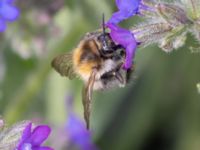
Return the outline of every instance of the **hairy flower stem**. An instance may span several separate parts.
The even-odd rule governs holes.
[[[136,39],[140,45],[140,46],[144,46],[144,47],[152,43],[156,43],[161,39],[162,39],[164,35],[165,35],[172,30],[172,27],[167,23],[155,23],[151,24],[143,25],[136,27],[132,28],[131,31],[134,35]]]
[[[142,46],[145,47],[149,45],[150,44],[154,43],[158,44],[159,47],[166,52],[170,52],[175,49],[177,49],[184,45],[187,37],[187,33],[190,32],[194,35],[199,42],[200,42],[200,17],[199,12],[200,14],[200,9],[198,10],[196,9],[200,7],[200,1],[196,0],[182,0],[182,2],[183,3],[177,2],[171,3],[157,2],[159,3],[153,2],[149,3],[149,1],[148,0],[144,0],[145,5],[152,9],[146,9],[141,11],[142,16],[146,18],[146,21],[132,28],[131,31],[134,36],[140,47]],[[186,4],[188,5],[182,5],[182,4]],[[192,15],[191,17],[191,13],[192,11]]]

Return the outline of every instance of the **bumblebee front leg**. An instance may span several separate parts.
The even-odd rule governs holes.
[[[93,88],[94,84],[97,71],[98,70],[94,69],[93,70],[90,76],[88,81],[85,85],[83,89],[82,96],[82,101],[84,109],[84,118],[86,122],[86,128],[89,129],[90,127],[90,121],[91,105],[92,96]]]
[[[127,70],[126,78],[126,82],[129,82],[131,79],[133,73],[135,69],[135,65],[133,64],[131,68]]]

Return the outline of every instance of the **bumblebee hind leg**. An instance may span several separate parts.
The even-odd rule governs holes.
[[[84,118],[86,122],[86,128],[89,129],[90,127],[90,121],[91,105],[92,96],[93,88],[94,84],[97,71],[98,70],[94,69],[93,70],[90,76],[88,81],[84,87],[83,89],[82,96],[82,101],[84,109]]]

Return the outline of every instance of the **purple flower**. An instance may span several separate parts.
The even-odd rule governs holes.
[[[69,139],[72,145],[79,147],[79,149],[84,150],[97,150],[97,147],[93,144],[92,139],[91,133],[88,129],[87,131],[84,121],[81,120],[73,111],[72,102],[73,98],[71,97],[67,99],[67,103],[68,113],[68,118],[66,126],[66,130],[69,137]]]
[[[124,68],[127,69],[131,68],[132,64],[132,60],[134,57],[136,51],[137,45],[137,43],[133,34],[128,30],[121,28],[114,24],[108,23],[105,25],[111,30],[110,35],[112,39],[114,42],[119,44],[123,46],[126,50],[126,57],[124,65]]]
[[[139,8],[141,1],[142,0],[116,0],[116,4],[119,10],[120,11],[115,12],[109,20],[108,23],[117,24],[123,20],[127,19],[136,14],[139,12]]]
[[[0,0],[0,32],[2,32],[6,30],[6,24],[7,20],[9,22],[15,21],[18,18],[19,14],[19,10],[15,7],[14,7],[12,3],[13,3],[13,0]]]
[[[137,46],[138,43],[137,43],[133,34],[128,30],[118,27],[117,24],[123,20],[127,19],[136,14],[139,13],[139,8],[145,9],[149,9],[143,3],[142,5],[142,0],[116,0],[116,4],[119,10],[118,12],[113,13],[112,17],[110,18],[106,24],[107,27],[111,30],[110,35],[112,39],[115,43],[119,44],[125,48],[126,50],[126,59],[124,64],[124,68],[127,69],[131,68],[132,66],[132,60],[134,57]]]
[[[51,129],[46,125],[42,125],[38,126],[32,131],[31,132],[32,124],[31,122],[30,124],[28,124],[26,128],[25,128],[21,139],[17,148],[15,149],[18,150],[53,150],[52,148],[43,146],[40,146],[47,138],[49,135],[51,131]]]
[[[70,141],[74,145],[78,146],[81,150],[97,150],[96,146],[93,143],[91,138],[91,134],[89,130],[87,130],[83,121],[78,118],[75,114],[71,113],[72,114],[69,114],[67,125],[66,127]]]

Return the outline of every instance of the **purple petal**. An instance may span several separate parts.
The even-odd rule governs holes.
[[[12,6],[8,3],[4,2],[2,2],[0,9],[0,16],[6,20],[11,21],[12,21],[16,20],[19,15],[19,11],[16,7]]]
[[[35,148],[31,149],[33,150],[54,150],[52,148],[48,147],[37,147]]]
[[[83,121],[78,118],[75,114],[72,113],[74,112],[70,112],[66,128],[67,132],[72,143],[80,147],[81,150],[97,150],[96,146],[92,143],[91,133],[87,130]]]
[[[4,32],[6,29],[6,25],[5,20],[4,20],[0,18],[0,32]]]
[[[112,17],[109,19],[108,23],[118,24],[121,21],[129,18],[137,13],[138,13],[140,2],[141,4],[141,0],[116,0],[116,4],[119,10],[118,12],[113,13]]]
[[[31,133],[32,123],[29,123],[26,127],[23,132],[22,139],[24,141],[30,137],[31,135]]]
[[[133,15],[130,13],[126,13],[126,11],[120,11],[113,13],[113,14],[111,18],[110,18],[108,22],[110,23],[117,24],[123,20],[124,20],[131,17]]]
[[[29,123],[24,130],[21,138],[17,147],[18,147],[19,150],[23,149],[24,143],[26,143],[26,141],[31,135],[31,131],[32,123]]]
[[[126,50],[126,58],[124,66],[125,69],[127,69],[131,68],[132,64],[132,60],[135,54],[136,49],[137,47],[137,43],[133,34],[128,30],[118,27],[117,25],[108,23],[108,24],[105,25],[111,30],[110,35],[112,39],[114,42],[119,44],[123,46]]]
[[[33,131],[31,136],[27,141],[27,142],[32,144],[32,146],[38,146],[44,142],[47,138],[49,135],[51,131],[50,127],[45,125],[39,125],[41,126],[37,126]]]
[[[14,2],[14,0],[3,0],[7,3],[11,3],[10,4]]]
[[[31,150],[32,149],[32,145],[29,143],[24,143],[18,147],[17,150]]]
[[[77,140],[75,139],[80,139],[84,137],[86,138],[90,136],[90,132],[87,130],[86,129],[84,122],[77,117],[76,115],[71,112],[70,113],[68,119],[67,125],[66,128],[72,139]]]
[[[116,4],[119,10],[126,11],[124,10],[133,11],[137,11],[141,2],[141,0],[116,0]]]
[[[137,48],[137,44],[135,43],[131,43],[133,44],[129,44],[126,48],[126,59],[124,65],[124,69],[126,69],[126,70],[131,68],[132,66],[132,59],[134,58],[136,49]]]

